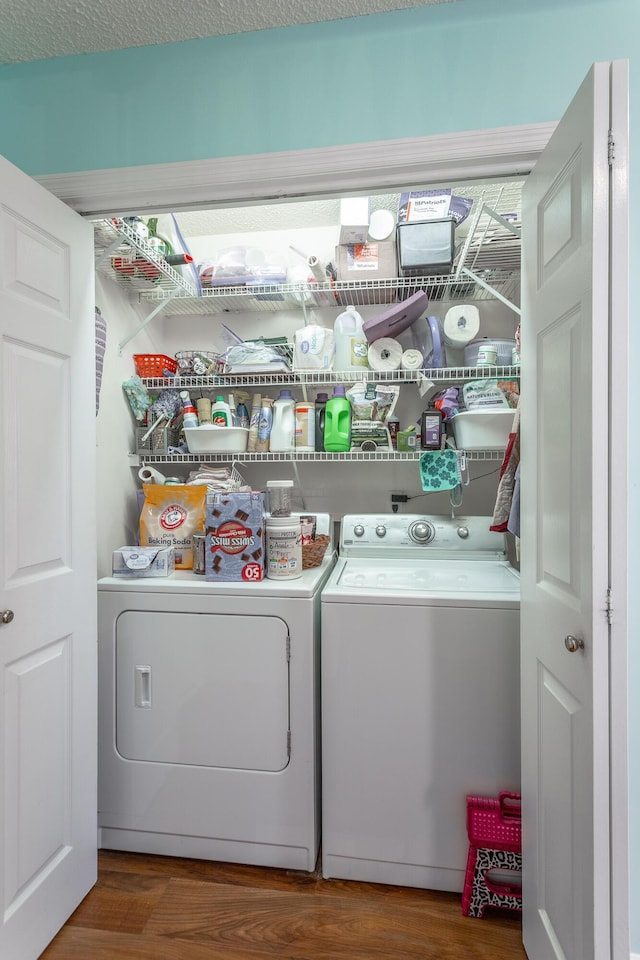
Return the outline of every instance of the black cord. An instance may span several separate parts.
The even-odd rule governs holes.
[[[437,493],[442,493],[447,491],[428,491],[423,493],[407,497],[407,502],[419,498]],[[493,475],[496,473],[498,473],[501,467],[497,467],[497,468],[484,474],[471,478],[469,482],[472,483],[479,479]]]

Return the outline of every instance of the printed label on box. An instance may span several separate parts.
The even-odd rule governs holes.
[[[232,492],[228,493],[215,493],[207,495],[206,512],[205,579],[213,581],[234,581],[257,582],[264,578],[264,494],[257,492]]]
[[[379,252],[377,243],[363,243],[361,244],[351,244],[347,245],[347,266],[348,270],[363,271],[374,270],[378,270],[379,266]]]

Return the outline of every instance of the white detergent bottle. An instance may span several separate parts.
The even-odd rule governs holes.
[[[368,368],[368,343],[363,330],[363,319],[353,306],[349,305],[343,313],[339,314],[334,323],[335,347],[335,353],[334,370],[339,371],[357,371]]]
[[[226,427],[232,425],[232,419],[231,410],[229,404],[225,402],[223,396],[217,396],[215,403],[212,404],[211,409],[211,421],[213,425]]]
[[[273,405],[273,419],[270,437],[270,451],[283,452],[295,450],[295,403],[291,391],[283,388]]]

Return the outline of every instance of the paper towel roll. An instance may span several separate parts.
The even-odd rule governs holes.
[[[402,355],[401,362],[402,369],[407,370],[418,370],[423,368],[423,358],[422,354],[419,350],[410,348],[404,351]]]
[[[383,337],[373,342],[368,349],[368,361],[371,369],[380,371],[389,370],[396,370],[400,368],[403,351],[401,344],[396,339]]]
[[[443,324],[443,332],[446,345],[453,348],[462,348],[478,335],[480,327],[479,309],[472,305],[459,305],[448,310],[445,316]]]
[[[150,467],[142,467],[137,474],[143,483],[154,483],[162,485],[165,483],[165,476],[158,471]]]

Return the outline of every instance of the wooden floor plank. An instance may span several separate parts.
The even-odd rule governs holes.
[[[101,871],[98,882],[89,895],[82,902],[68,921],[70,925],[88,927],[98,929],[134,933],[139,933],[144,929],[154,909],[170,882],[170,877],[157,877],[110,871]]]
[[[319,874],[149,855],[100,851],[98,882],[42,956],[41,960],[297,960],[527,960],[522,945],[519,914],[489,909],[481,920],[462,916],[459,895],[418,889],[345,881],[323,880]]]

